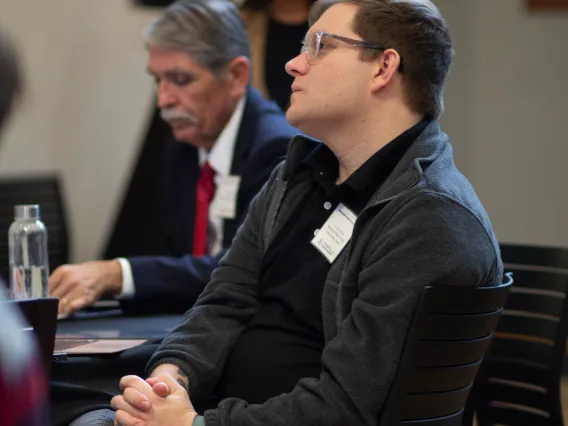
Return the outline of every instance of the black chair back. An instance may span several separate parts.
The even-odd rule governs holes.
[[[14,206],[21,204],[39,204],[41,219],[44,223],[48,231],[48,248],[50,272],[60,265],[68,262],[69,248],[69,241],[66,217],[61,187],[59,180],[56,176],[37,176],[35,177],[9,178],[0,178],[0,274],[9,284],[9,266],[8,231],[10,226],[14,219]]]
[[[380,426],[413,425],[444,426],[461,426],[463,412],[468,395],[492,337],[512,282],[511,276],[506,274],[504,283],[499,286],[471,288],[467,287],[433,286],[425,287],[406,341],[398,368],[380,419]]]
[[[502,244],[501,251],[506,270],[513,272],[515,280],[484,363],[477,381],[472,403],[480,426],[497,424],[510,425],[563,425],[560,390],[560,382],[568,332],[568,305],[566,296],[568,289],[568,250],[563,249]]]

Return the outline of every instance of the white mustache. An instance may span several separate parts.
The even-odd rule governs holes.
[[[197,117],[191,113],[187,111],[177,109],[172,107],[173,108],[164,108],[160,110],[161,117],[164,121],[169,122],[178,120],[182,120],[191,122],[192,124],[196,124],[198,121]]]

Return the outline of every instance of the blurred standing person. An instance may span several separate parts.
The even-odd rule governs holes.
[[[0,28],[0,132],[4,124],[7,119],[12,107],[13,102],[21,90],[21,75],[19,63],[15,48],[6,34]]]
[[[22,331],[23,324],[14,307],[3,300],[0,293],[0,357],[0,423],[4,426],[44,426],[50,423],[46,415],[47,403],[47,395],[43,373],[35,354],[33,341],[28,334]],[[21,76],[18,59],[14,46],[6,35],[0,29],[0,132],[7,119],[13,103],[21,89]],[[0,281],[0,288],[3,289],[4,283]]]
[[[295,57],[304,37],[308,30],[308,19],[309,9],[315,0],[245,0],[241,8],[243,18],[249,37],[253,67],[253,86],[259,90],[266,98],[273,99],[283,110],[287,109],[290,99],[293,77],[287,74],[285,70],[285,65],[291,58]]]
[[[45,426],[50,424],[47,414],[47,395],[45,383],[45,377],[36,356],[34,342],[27,333],[22,331],[23,323],[13,305],[6,302],[0,297],[0,344],[0,425],[5,426]]]

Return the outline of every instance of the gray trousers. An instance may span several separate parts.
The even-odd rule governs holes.
[[[69,426],[113,426],[114,424],[115,412],[111,410],[107,409],[102,409],[100,410],[92,411],[85,414],[74,420]]]

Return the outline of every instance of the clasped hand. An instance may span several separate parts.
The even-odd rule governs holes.
[[[169,374],[165,373],[145,380],[137,376],[131,375],[123,377],[120,382],[120,388],[124,393],[114,397],[111,401],[112,408],[116,411],[115,426],[157,426],[161,425],[176,426],[191,426],[197,414],[193,407],[186,389],[182,386]]]

